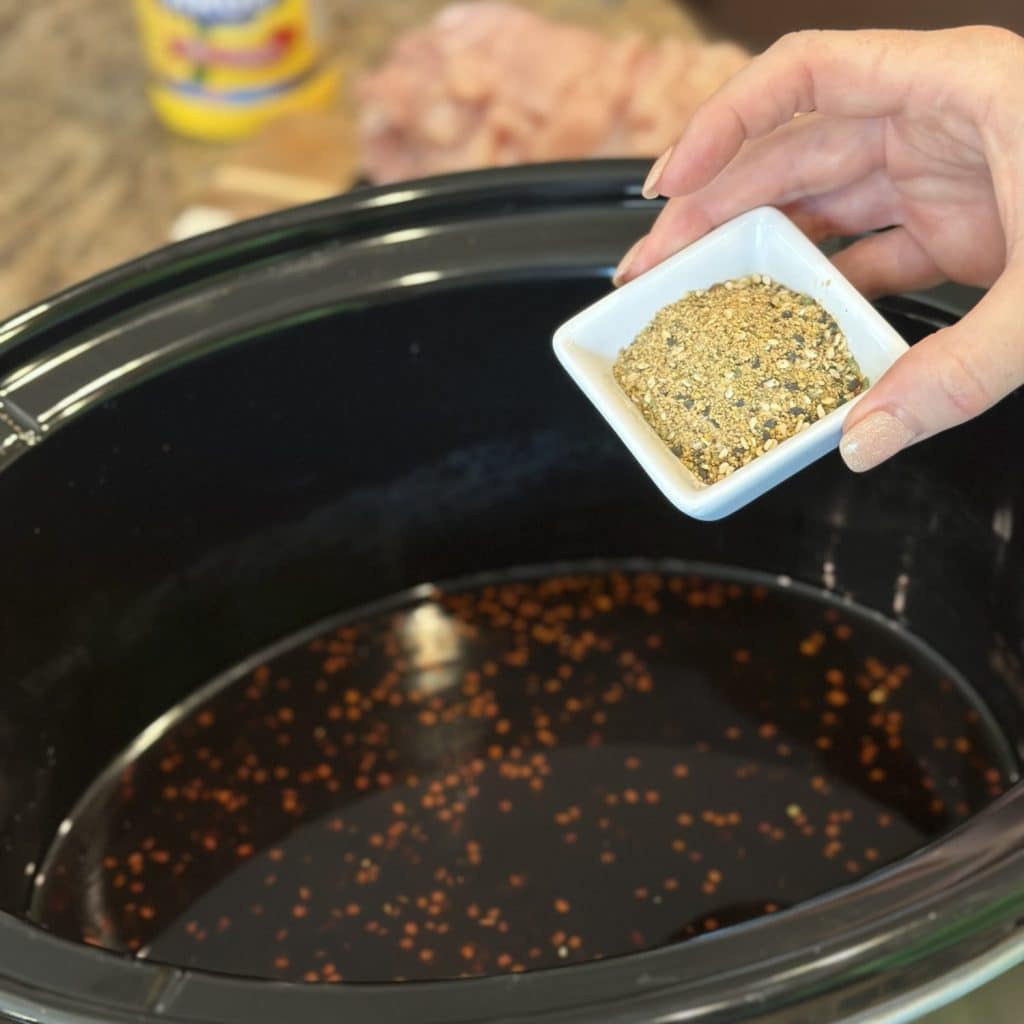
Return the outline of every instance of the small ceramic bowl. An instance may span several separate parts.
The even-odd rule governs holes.
[[[864,392],[715,484],[707,485],[697,479],[665,445],[613,378],[612,367],[620,351],[628,346],[661,308],[693,290],[704,289],[716,283],[761,273],[797,292],[811,296],[833,316],[846,338],[848,347],[871,386],[909,346],[868,301],[837,272],[833,264],[783,213],[764,206],[737,217],[573,317],[556,330],[553,347],[560,362],[618,435],[665,496],[681,511],[697,519],[714,520],[731,514],[837,447],[845,417]]]

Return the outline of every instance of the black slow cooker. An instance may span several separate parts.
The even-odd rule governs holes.
[[[63,819],[93,777],[151,723],[227,667],[308,624],[421,583],[510,566],[638,556],[710,562],[811,583],[902,623],[967,677],[1020,758],[1024,733],[1024,596],[1020,529],[1024,482],[1015,448],[1024,410],[1017,395],[974,423],[917,447],[875,472],[856,478],[831,456],[727,521],[707,525],[681,517],[660,496],[553,361],[549,339],[554,326],[605,291],[617,256],[648,227],[657,206],[640,199],[641,164],[605,162],[495,171],[366,190],[234,227],[163,250],[74,288],[0,326],[0,498],[4,506],[1,731],[0,1016],[27,1021],[384,1021],[874,1021],[915,1019],[1024,959],[1024,806],[1015,787],[962,826],[894,865],[784,912],[683,943],[591,964],[507,976],[425,983],[316,986],[228,977],[123,957],[57,938],[23,919],[35,873]],[[879,308],[910,341],[956,319],[934,299],[885,299]]]

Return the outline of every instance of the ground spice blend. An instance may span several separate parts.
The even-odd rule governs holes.
[[[846,340],[834,318],[817,302],[762,275],[753,275],[686,294],[681,300],[663,307],[617,359],[613,371],[616,381],[671,450],[703,484],[716,483],[865,390],[867,382],[849,351]]]

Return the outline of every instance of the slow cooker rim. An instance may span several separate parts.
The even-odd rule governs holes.
[[[695,1019],[708,1019],[726,1003],[737,1005],[765,991],[779,992],[781,966],[800,973],[803,992],[821,987],[840,994],[879,967],[878,956],[896,949],[928,951],[941,927],[963,926],[974,903],[1001,905],[995,919],[974,922],[979,932],[954,950],[960,963],[998,943],[1024,914],[1024,894],[1014,882],[1024,858],[1024,830],[1014,822],[1024,796],[1018,787],[961,829],[878,874],[777,915],[685,944],[594,964],[516,976],[392,986],[307,986],[227,978],[127,960],[50,936],[10,915],[0,916],[0,975],[9,993],[24,992],[37,1008],[52,1012],[72,1010],[61,992],[69,977],[80,981],[82,990],[94,993],[97,1020],[146,1013],[168,1020],[181,1013],[219,1020],[248,1019],[273,996],[299,1001],[309,1019],[328,1018],[346,1006],[366,1012],[370,1001],[403,1004],[393,1017],[374,1015],[378,1020],[432,1017],[427,1003],[448,1000],[464,1007],[452,1020],[511,1019],[528,1014],[539,1019],[571,1019],[564,999],[567,989],[578,999],[596,997],[600,978],[620,977],[619,990],[601,1008],[644,1020],[692,1007]],[[641,161],[613,161],[484,171],[359,192],[240,225],[165,249],[86,282],[0,327],[0,369],[37,347],[42,351],[58,342],[68,324],[107,318],[112,294],[119,303],[145,303],[154,278],[181,270],[180,287],[245,250],[255,259],[273,255],[281,232],[295,232],[293,251],[321,244],[334,225],[363,214],[391,224],[399,207],[412,212],[456,197],[471,210],[506,206],[525,190],[538,208],[564,209],[583,202],[624,206],[637,200]],[[818,926],[831,910],[842,921],[854,919],[849,905],[872,898],[881,906],[901,893],[909,899],[900,915],[879,911],[863,924],[863,942],[850,953],[850,933],[818,935],[791,947],[773,938],[797,917]],[[740,962],[722,978],[686,978],[680,960],[704,949],[716,960],[729,945],[737,949],[772,949],[773,959]],[[949,898],[948,867],[957,862],[962,869],[956,889],[969,911],[957,913],[931,909],[936,900]],[[905,299],[895,301],[900,311],[938,325],[950,321],[926,306]],[[834,945],[836,960],[801,968],[810,947],[820,954]],[[557,987],[561,1005],[537,1006],[537,993]],[[576,1013],[593,1013],[596,1003],[587,1001]],[[74,996],[77,1016],[85,1009],[82,996]]]
[[[529,164],[440,175],[389,185],[359,187],[334,197],[262,215],[163,246],[88,277],[0,321],[0,380],[18,364],[29,341],[42,338],[53,343],[56,328],[64,334],[107,313],[115,314],[146,299],[154,285],[177,289],[222,267],[237,267],[236,256],[252,260],[288,253],[335,237],[341,220],[345,229],[396,223],[456,200],[465,208],[511,204],[522,206],[639,201],[653,211],[662,203],[643,200],[639,190],[646,161],[627,158]]]

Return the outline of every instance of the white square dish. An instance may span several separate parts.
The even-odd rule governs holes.
[[[661,308],[680,299],[688,292],[752,274],[764,274],[795,291],[811,296],[836,320],[861,371],[871,386],[909,347],[878,311],[839,273],[829,259],[780,211],[764,206],[737,217],[584,310],[559,327],[552,342],[559,361],[615,431],[667,499],[688,516],[709,521],[729,515],[837,447],[845,417],[864,392],[718,482],[708,485],[699,481],[665,445],[615,380],[611,369],[620,351],[628,346]]]

